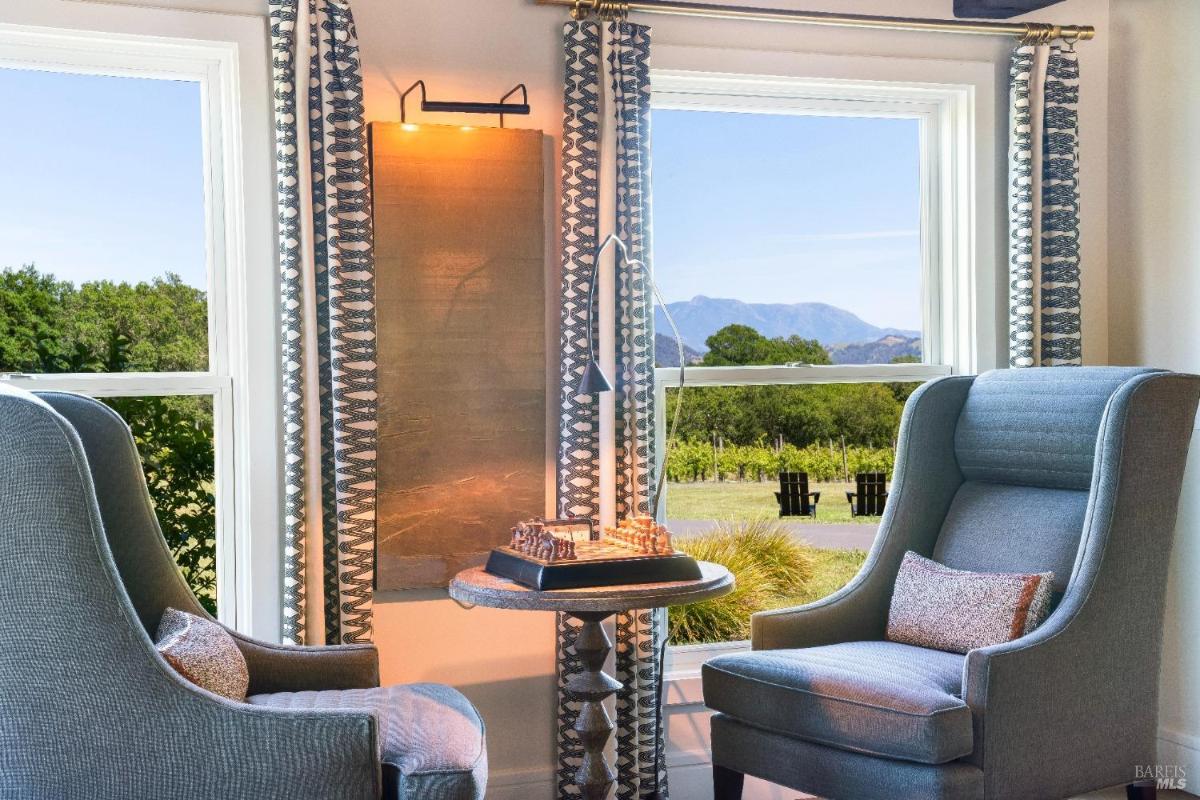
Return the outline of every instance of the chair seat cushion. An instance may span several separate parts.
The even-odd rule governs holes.
[[[384,800],[482,800],[486,786],[487,768],[484,725],[473,705],[458,691],[440,684],[410,684],[366,689],[312,691],[253,695],[246,699],[251,704],[284,709],[307,710],[362,710],[374,714],[378,720],[381,757],[384,773]]]
[[[973,752],[972,714],[960,697],[964,656],[892,642],[863,641],[803,649],[742,652],[712,659],[703,666],[704,699],[708,707],[756,726],[817,743],[868,754],[929,764],[945,763]]]

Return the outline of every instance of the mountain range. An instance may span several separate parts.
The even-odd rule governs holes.
[[[655,366],[660,367],[679,367],[679,349],[673,336],[656,331],[655,340]],[[702,357],[701,353],[684,344],[683,349],[685,364],[697,363]]]
[[[681,337],[688,347],[700,353],[707,349],[704,343],[713,333],[730,324],[746,324],[768,338],[797,335],[807,339],[815,339],[827,348],[839,345],[873,342],[892,336],[919,340],[920,332],[872,325],[851,312],[828,304],[811,302],[791,304],[748,303],[732,299],[712,298],[700,295],[689,300],[669,303],[668,308],[679,329]],[[656,331],[661,332],[670,330],[661,309],[656,309]]]
[[[919,361],[922,353],[922,340],[918,337],[911,337],[889,334],[875,341],[835,345],[826,347],[833,364],[888,364],[899,358],[914,358]]]

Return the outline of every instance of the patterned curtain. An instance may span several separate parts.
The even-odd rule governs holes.
[[[627,22],[572,21],[565,28],[566,78],[562,168],[563,183],[560,437],[558,491],[559,513],[599,518],[600,448],[598,405],[594,397],[574,395],[588,352],[587,301],[599,231],[598,213],[601,175],[614,177],[616,190],[616,232],[630,249],[630,258],[650,265],[650,185],[649,28]],[[653,357],[653,309],[648,277],[639,266],[622,263],[615,277],[615,331],[594,330],[594,334],[612,336],[616,346],[615,400],[616,516],[650,513],[655,482]],[[658,656],[662,643],[661,610],[617,615],[615,625],[616,678],[625,686],[616,697],[617,797],[624,798],[668,797],[658,705]],[[578,632],[573,620],[560,615],[558,622],[559,703],[558,726],[558,796],[578,796],[572,782],[583,753],[572,728],[579,708],[565,693],[565,683],[581,666],[571,650]],[[600,153],[601,124],[615,125],[616,153]],[[607,67],[613,107],[602,115],[602,63]]]
[[[1074,365],[1082,364],[1081,339],[1078,122],[1079,72],[1077,56],[1071,44],[1046,46],[1021,45],[1013,51],[1011,65],[1010,218],[1010,363],[1011,367]]]
[[[370,194],[358,43],[348,0],[270,0],[276,130],[279,248],[281,275],[283,400],[285,464],[285,523],[283,629],[285,641],[304,644],[353,643],[371,641],[375,534],[376,381],[374,291]]]

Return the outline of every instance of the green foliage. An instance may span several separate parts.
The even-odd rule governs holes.
[[[799,446],[845,440],[848,445],[890,447],[896,437],[904,402],[916,384],[865,384],[848,384],[694,387],[685,390],[677,437],[683,441],[716,440],[728,444],[751,445],[782,440]],[[678,399],[678,390],[667,391],[667,418],[671,419]]]
[[[680,441],[668,452],[667,479],[673,482],[700,481],[712,479],[733,480],[772,480],[782,471],[806,472],[811,482],[828,482],[845,480],[860,472],[885,472],[890,479],[894,464],[894,452],[891,448],[847,447],[844,462],[840,444],[812,444],[802,448],[787,443],[780,448],[764,445],[726,445],[722,448],[714,448],[710,441]]]
[[[72,285],[28,267],[0,272],[0,371],[53,373],[197,371],[207,369],[207,303],[203,292],[185,284],[175,275],[135,285],[105,281]],[[213,418],[211,399],[203,397],[124,397],[105,400],[129,423],[143,461],[143,468],[160,525],[185,577],[206,609],[215,612],[215,524]]]
[[[43,342],[55,342],[63,322],[66,296],[74,290],[70,284],[56,281],[52,276],[39,274],[34,267],[28,266],[18,270],[5,270],[0,273],[0,371],[18,372],[39,370],[44,362],[40,349]]]
[[[800,606],[825,598],[844,587],[859,571],[867,556],[866,551],[859,549],[841,550],[843,549],[814,549],[815,561],[812,578],[797,588],[793,593],[776,598],[765,608],[769,609]]]
[[[211,613],[216,613],[216,574],[214,468],[211,399],[206,397],[127,397],[104,400],[130,425],[143,463],[143,469],[159,523],[182,574],[203,606]]]
[[[698,559],[723,564],[734,574],[736,585],[734,591],[721,598],[671,609],[668,618],[670,644],[689,644],[749,639],[751,614],[769,606],[776,598],[790,594],[812,577],[814,564],[813,548],[798,542],[786,528],[775,521],[757,520],[752,522],[723,523],[714,532],[694,537],[682,537],[676,541],[676,547]]]
[[[85,283],[78,287],[38,273],[32,266],[0,272],[0,371],[56,372],[137,371],[142,372],[199,371],[207,368],[207,305],[204,293],[184,283],[173,273],[149,283],[128,284],[105,281]],[[124,369],[112,370],[114,342],[124,341]]]
[[[706,366],[755,365],[781,365],[795,362],[809,364],[831,364],[827,350],[816,340],[803,339],[799,336],[767,338],[749,325],[731,324],[717,331],[706,340],[708,350],[701,363]]]

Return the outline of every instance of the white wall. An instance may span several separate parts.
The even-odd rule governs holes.
[[[1200,138],[1200,92],[1195,81],[1200,72],[1200,56],[1194,41],[1200,30],[1200,4],[1186,0],[1113,0],[1111,25],[1114,53],[1110,78],[1110,183],[1113,220],[1109,235],[1110,282],[1116,298],[1110,313],[1110,355],[1115,364],[1146,364],[1200,373],[1200,170],[1195,147]],[[1195,577],[1200,573],[1200,443],[1194,435],[1168,589],[1168,613],[1162,677],[1160,762],[1187,766],[1193,793],[1200,789],[1200,584]]]
[[[459,686],[479,705],[491,731],[492,787],[489,798],[549,798],[553,753],[553,620],[549,614],[460,609],[440,594],[423,592],[411,598],[403,592],[382,595],[377,606],[378,639],[386,681],[445,680]],[[373,119],[398,119],[398,94],[418,78],[426,79],[432,97],[455,99],[495,97],[520,81],[528,83],[534,115],[510,120],[515,127],[537,127],[554,137],[561,125],[561,82],[560,31],[566,16],[564,9],[539,7],[525,0],[353,0],[363,57],[368,116]],[[656,44],[980,61],[992,63],[998,84],[997,119],[1005,126],[1009,40],[933,34],[900,34],[647,16],[654,27]],[[1099,41],[1080,45],[1083,92],[1081,114],[1084,289],[1084,354],[1089,363],[1108,362],[1107,208],[1108,0],[1068,0],[1040,19],[1098,26]],[[703,798],[708,792],[706,716],[698,705],[679,705],[669,711],[673,791],[678,798]],[[797,8],[882,14],[899,13],[936,17],[950,17],[950,0],[911,0],[900,10],[888,0],[775,0],[775,4]],[[789,797],[757,784],[747,794],[754,797]],[[696,699],[695,686],[680,687],[673,696]],[[998,141],[1007,141],[1006,130],[998,130]],[[997,151],[993,157],[1001,164],[1006,154]],[[437,123],[437,115],[420,118]],[[556,258],[547,267],[554,274]]]

